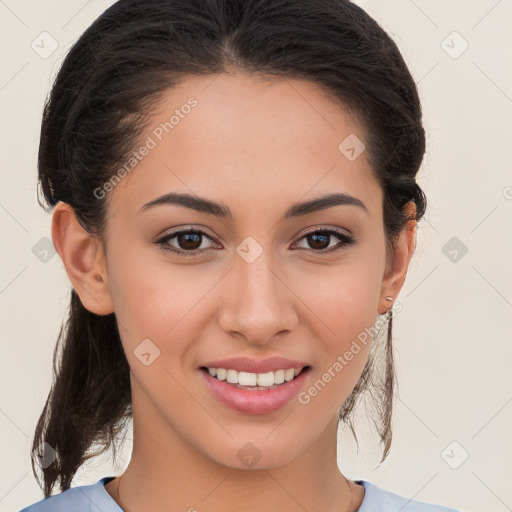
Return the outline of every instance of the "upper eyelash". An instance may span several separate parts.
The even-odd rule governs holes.
[[[209,253],[213,249],[198,250],[192,251],[176,250],[165,243],[180,234],[189,233],[197,233],[202,235],[213,241],[213,238],[201,230],[195,229],[187,229],[170,233],[159,239],[155,243],[161,246],[163,250],[168,251],[179,256],[196,256],[201,253]],[[309,235],[317,233],[325,233],[334,235],[340,239],[340,242],[344,243],[340,246],[325,250],[321,250],[307,249],[315,253],[324,254],[336,251],[344,247],[355,243],[356,239],[353,237],[341,232],[331,229],[317,229],[306,233],[299,238],[298,242]]]

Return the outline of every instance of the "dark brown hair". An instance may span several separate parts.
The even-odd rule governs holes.
[[[64,59],[44,107],[38,157],[39,182],[46,203],[50,208],[60,201],[70,204],[82,226],[93,236],[101,238],[107,222],[107,201],[99,200],[93,191],[110,179],[114,171],[134,149],[156,103],[165,91],[192,75],[209,75],[234,71],[279,78],[300,78],[316,83],[360,119],[367,132],[367,155],[384,193],[383,214],[388,258],[395,241],[408,219],[402,207],[411,200],[416,204],[418,222],[426,211],[426,198],[415,180],[426,146],[417,87],[394,41],[364,10],[346,0],[120,0],[107,9],[77,40]],[[129,368],[122,346],[115,314],[100,316],[89,312],[72,289],[69,315],[62,327],[53,357],[53,383],[35,431],[32,450],[45,458],[44,442],[55,451],[56,459],[43,467],[44,495],[49,496],[58,479],[61,491],[68,489],[77,470],[87,459],[105,452],[115,441],[132,414]],[[395,382],[390,317],[384,358],[385,370],[381,382],[375,375],[376,343],[358,383],[340,409],[340,419],[352,428],[351,417],[355,405],[365,389],[376,395],[380,420],[376,426],[384,448],[383,461],[391,444],[391,420]],[[33,458],[31,468],[40,483]]]

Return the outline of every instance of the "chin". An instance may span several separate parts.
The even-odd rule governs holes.
[[[268,439],[269,432],[267,431],[262,435],[260,440],[256,440],[253,435],[252,440],[243,440],[245,441],[233,440],[228,447],[227,445],[224,449],[216,450],[216,453],[206,453],[209,458],[220,464],[234,469],[257,470],[271,469],[281,467],[289,463],[301,454],[301,450],[293,450],[292,444],[290,438],[277,437],[272,441]],[[244,435],[237,438],[243,439]]]

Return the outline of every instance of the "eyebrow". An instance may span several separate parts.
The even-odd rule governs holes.
[[[159,205],[177,205],[192,209],[196,211],[208,214],[225,219],[233,219],[232,213],[228,207],[219,203],[203,198],[185,193],[171,192],[155,199],[145,204],[141,209],[139,213]],[[347,205],[359,207],[369,215],[369,212],[366,206],[360,199],[345,193],[333,193],[318,198],[303,202],[295,203],[288,209],[283,217],[285,219],[296,218],[332,207],[342,205]]]

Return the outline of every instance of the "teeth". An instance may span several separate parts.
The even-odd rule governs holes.
[[[227,374],[226,381],[229,383],[234,384],[238,383],[238,372],[237,371],[230,369],[227,370]]]
[[[269,388],[292,380],[301,373],[302,368],[298,368],[282,369],[265,373],[261,373],[239,372],[233,369],[215,368],[208,368],[208,373],[219,380],[225,380],[229,383],[241,386],[257,386],[263,388]]]
[[[275,382],[274,374],[273,370],[269,372],[260,374],[257,374],[257,385],[260,386],[264,387],[268,387],[273,386]],[[239,383],[243,385],[244,383],[239,381]],[[256,375],[256,374],[252,374],[252,375]]]
[[[279,370],[275,372],[274,373],[274,380],[275,384],[282,384],[285,380],[285,370]]]
[[[237,372],[233,370],[234,374],[238,373],[237,378],[235,375],[234,378],[233,383],[237,383],[244,386],[253,386],[257,385],[257,374],[244,372]]]

